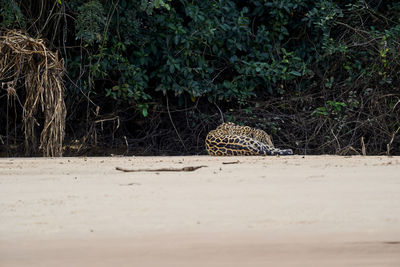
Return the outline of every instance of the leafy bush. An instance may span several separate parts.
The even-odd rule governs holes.
[[[166,7],[149,16],[149,7],[135,1],[121,1],[116,5],[93,0],[77,8],[76,34],[91,50],[86,58],[78,59],[84,61],[72,65],[81,67],[89,60],[89,68],[87,74],[91,76],[91,81],[105,83],[106,94],[118,98],[140,104],[157,95],[152,91],[145,91],[152,88],[165,94],[172,91],[173,95],[194,98],[206,96],[211,102],[220,101],[236,101],[243,104],[260,91],[266,91],[273,95],[297,88],[296,80],[308,72],[306,55],[301,52],[305,46],[304,42],[294,45],[290,40],[291,34],[306,24],[299,15],[295,17],[294,12],[308,12],[305,1],[288,1],[285,6],[281,6],[280,1],[269,3],[258,1],[242,6],[234,1],[205,1],[195,2],[182,0],[171,5],[161,2],[152,2],[152,8]],[[110,16],[103,20],[103,8]],[[137,6],[141,6],[142,10],[137,10]],[[102,30],[107,22],[106,30]],[[105,40],[100,42],[103,35]],[[293,19],[295,23],[290,24]]]
[[[160,121],[156,127],[167,127],[173,132],[185,131],[189,123],[183,124],[182,129],[173,123],[169,105],[176,109],[186,106],[180,118],[183,122],[188,115],[193,125],[208,120],[207,125],[217,123],[220,111],[233,120],[239,120],[271,131],[280,142],[292,147],[303,146],[315,153],[343,153],[345,147],[358,149],[361,136],[370,141],[370,152],[375,153],[384,151],[388,142],[393,148],[400,125],[399,117],[400,95],[398,87],[400,66],[399,58],[400,38],[400,4],[391,1],[287,0],[262,0],[246,1],[228,0],[180,1],[160,0],[129,0],[111,1],[103,0],[43,1],[45,9],[32,11],[33,17],[26,12],[33,8],[34,4],[19,0],[2,1],[8,4],[2,6],[2,27],[23,27],[30,25],[26,30],[45,35],[66,59],[67,66],[70,108],[75,117],[85,113],[97,117],[98,110],[92,112],[92,102],[104,112],[130,111],[126,118],[140,114],[141,118],[149,116]],[[204,125],[177,142],[186,143],[185,148],[194,143],[192,136],[203,136],[209,127]],[[88,100],[88,110],[80,107],[76,97],[84,95]],[[287,129],[288,117],[297,123]],[[187,103],[193,103],[193,108],[188,113]],[[172,122],[168,127],[164,123],[165,119]],[[214,114],[213,120],[203,114]],[[202,151],[201,145],[196,145],[196,151]]]

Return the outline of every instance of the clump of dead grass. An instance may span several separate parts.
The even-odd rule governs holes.
[[[37,38],[32,38],[22,32],[13,30],[0,31],[0,77],[1,85],[6,88],[8,98],[18,97],[18,95],[25,95],[22,118],[25,141],[25,149],[27,153],[34,151],[41,150],[44,156],[61,156],[65,127],[66,108],[64,101],[64,91],[65,89],[62,77],[65,71],[63,59],[58,58],[57,52],[52,52],[47,48],[43,39]],[[40,143],[39,148],[37,145],[37,138],[35,133],[38,126],[41,126]],[[17,88],[22,88],[16,85],[22,83],[26,93],[18,92]],[[39,124],[39,116],[44,116],[44,121],[43,125]]]

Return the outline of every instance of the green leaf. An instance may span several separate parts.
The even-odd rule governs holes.
[[[143,108],[142,110],[142,114],[145,118],[146,117],[148,116],[148,112],[147,108]]]
[[[295,76],[302,76],[302,74],[300,72],[296,71],[290,71],[289,74],[291,74]]]

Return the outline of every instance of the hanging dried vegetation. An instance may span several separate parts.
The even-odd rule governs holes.
[[[25,96],[25,101],[22,108],[22,119],[25,142],[25,150],[27,154],[34,152],[41,151],[44,156],[61,156],[65,125],[66,109],[64,101],[64,84],[62,78],[65,71],[63,59],[59,59],[57,53],[52,52],[47,48],[43,39],[38,39],[32,38],[19,31],[9,30],[0,32],[0,86],[7,91],[7,98],[22,98],[19,96]],[[37,145],[37,138],[35,133],[39,125],[41,129],[39,148]],[[25,88],[25,92],[18,92],[17,88]],[[39,123],[43,120],[42,126]]]

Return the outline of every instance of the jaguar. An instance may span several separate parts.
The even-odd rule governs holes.
[[[292,155],[293,153],[292,149],[281,149],[275,148],[270,136],[265,131],[246,126],[237,125],[231,122],[227,122],[218,126],[216,129],[209,132],[205,140],[206,149],[211,156],[228,156],[251,155]]]

